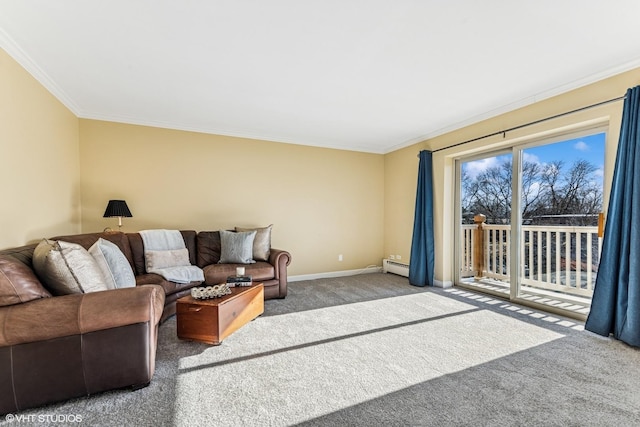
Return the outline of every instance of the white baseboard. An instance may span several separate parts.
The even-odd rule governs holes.
[[[288,278],[289,282],[327,278],[350,276],[359,274],[380,273],[382,272],[382,267],[376,267],[368,267],[363,269],[351,270],[337,271],[311,274],[290,276]]]
[[[453,282],[451,281],[442,281],[435,279],[434,280],[434,285],[435,287],[444,288],[449,288],[453,287]]]
[[[382,273],[382,267],[369,267],[364,269],[350,270],[338,271],[291,276],[287,277],[289,282],[293,282],[307,280],[350,276],[359,274],[378,273]],[[441,281],[434,278],[434,287],[445,288],[449,288],[453,287],[453,281]]]

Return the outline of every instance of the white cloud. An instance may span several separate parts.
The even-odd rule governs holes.
[[[540,190],[541,186],[540,182],[536,181],[534,182],[532,182],[526,190],[525,192],[530,195],[535,196]]]
[[[463,166],[467,174],[470,179],[474,179],[482,172],[486,170],[499,164],[498,157],[492,157],[466,163]]]
[[[604,177],[604,169],[602,166],[594,171],[595,176],[602,177]]]
[[[523,161],[526,162],[534,163],[539,164],[541,163],[539,157],[533,154],[527,153],[528,152],[523,152]]]
[[[589,145],[587,144],[583,141],[579,141],[573,145],[576,150],[583,151],[589,151],[590,149]]]

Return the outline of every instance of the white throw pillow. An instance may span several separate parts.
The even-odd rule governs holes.
[[[33,263],[34,269],[42,282],[57,295],[62,295],[76,293],[85,293],[105,290],[109,289],[105,279],[97,263],[85,248],[78,244],[61,241],[50,241],[45,239],[36,246],[33,256]]]
[[[96,261],[106,280],[107,284],[110,288],[120,288],[135,287],[136,283],[135,276],[129,262],[118,246],[112,242],[103,238],[99,238],[89,249],[88,251]]]

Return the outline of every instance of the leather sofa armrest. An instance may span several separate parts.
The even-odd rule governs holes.
[[[10,306],[0,307],[0,346],[6,346],[39,341],[86,333],[139,323],[149,322],[154,325],[158,323],[163,311],[165,296],[162,287],[155,285],[145,285],[134,287],[82,294],[74,294],[40,299]]]
[[[269,259],[269,263],[274,266],[274,279],[280,279],[283,275],[286,281],[287,272],[286,267],[290,264],[291,260],[291,256],[289,252],[282,250],[271,248],[270,253]]]

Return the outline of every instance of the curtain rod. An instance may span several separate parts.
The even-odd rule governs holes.
[[[432,153],[438,152],[444,150],[466,144],[490,137],[502,134],[504,135],[509,132],[533,125],[579,112],[604,105],[622,100],[626,98],[626,95],[593,104],[573,110],[537,120],[500,131],[485,135],[461,142],[453,144],[449,146],[433,150]]]

